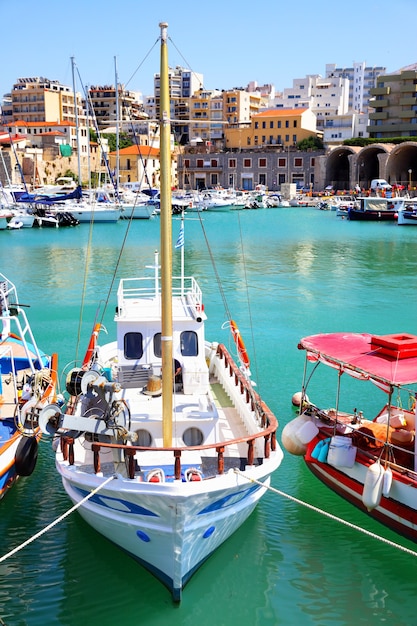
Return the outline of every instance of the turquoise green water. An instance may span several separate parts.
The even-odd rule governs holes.
[[[205,563],[186,587],[180,607],[173,606],[168,591],[147,572],[87,526],[76,513],[0,565],[0,617],[7,626],[16,625],[185,625],[312,625],[316,626],[393,624],[403,626],[416,624],[415,558],[366,536],[270,491],[245,525]],[[228,306],[243,335],[260,392],[279,418],[280,430],[293,416],[291,396],[300,389],[304,356],[296,349],[300,337],[317,332],[366,331],[376,333],[417,332],[417,229],[393,224],[348,222],[316,209],[272,209],[253,211],[205,213],[203,223],[211,248],[209,254],[197,215],[186,222],[186,271],[198,278],[204,294],[208,338],[229,342],[229,333],[220,328],[227,317],[215,275],[220,276]],[[108,289],[126,230],[125,221],[114,225],[97,225],[92,235],[91,255],[86,252],[91,230],[85,225],[70,229],[0,232],[0,270],[16,283],[21,302],[31,305],[28,314],[41,347],[47,352],[58,351],[62,371],[77,357],[77,336],[81,338],[78,358],[83,356],[99,302],[109,301],[104,320],[111,338],[117,281],[110,296]],[[0,504],[1,554],[14,548],[71,508],[55,472],[51,444],[43,439],[35,475],[21,480]],[[287,455],[273,478],[273,487],[413,549],[413,545],[350,507],[311,476],[300,458]],[[159,220],[133,223],[117,276],[139,274],[151,262],[159,245]],[[312,390],[314,402],[332,402],[334,388],[330,385]],[[179,274],[180,252],[175,252],[174,267]],[[180,222],[173,221],[174,241]],[[216,260],[216,272],[212,268],[210,256]],[[87,286],[82,307],[84,281]]]

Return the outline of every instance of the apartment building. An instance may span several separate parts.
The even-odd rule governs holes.
[[[78,92],[74,98],[74,91],[69,87],[61,84],[57,81],[41,77],[32,77],[30,78],[19,78],[13,86],[10,94],[6,94],[2,110],[2,122],[4,126],[8,126],[14,122],[20,120],[31,123],[36,122],[71,122],[75,124],[77,114],[81,124],[86,124],[86,118],[83,100]]]
[[[263,147],[281,148],[295,145],[302,140],[314,135],[321,135],[316,126],[316,116],[309,107],[301,109],[269,109],[253,115],[249,123],[236,127],[225,127],[225,141],[226,149],[234,149],[234,150]]]
[[[369,115],[369,124],[368,128],[369,136],[373,138],[408,137],[417,137],[417,64],[408,69],[389,75],[382,75],[378,77],[377,86],[370,90],[373,98],[369,103],[373,110]]]
[[[123,85],[118,85],[118,90],[113,86],[105,85],[103,86],[93,86],[89,88],[89,98],[93,111],[95,119],[100,130],[106,130],[117,121],[128,124],[147,117],[144,111],[140,92],[130,91],[126,90]]]
[[[344,78],[349,80],[349,85],[348,108],[356,112],[367,112],[372,88],[375,87],[378,77],[386,72],[386,68],[381,66],[366,66],[366,62],[354,62],[352,67],[338,67],[334,64],[326,64],[326,78],[330,78],[337,77]]]

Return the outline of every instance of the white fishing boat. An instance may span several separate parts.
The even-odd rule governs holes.
[[[57,376],[57,355],[50,358],[39,350],[23,307],[19,302],[15,285],[0,273],[0,490],[1,499],[20,476],[30,476],[35,469],[38,452],[38,443],[41,433],[38,423],[39,411],[46,405],[55,400]]]
[[[417,336],[406,333],[379,336],[365,333],[328,333],[303,338],[298,347],[306,351],[303,386],[301,394],[294,394],[293,402],[301,407],[301,414],[285,426],[282,433],[282,442],[289,452],[302,456],[311,472],[328,487],[361,510],[391,529],[417,543],[417,447],[415,435],[416,427],[417,361]],[[321,389],[325,390],[327,377],[318,378],[323,365],[335,372],[336,395],[331,408],[313,405],[307,395],[310,386],[319,380]],[[369,385],[368,396],[364,396],[359,387]],[[378,405],[378,395],[384,395]],[[350,403],[342,407],[342,401]]]
[[[235,362],[224,344],[206,340],[204,330],[206,317],[201,290],[195,278],[184,274],[184,238],[179,236],[176,247],[181,247],[182,268],[180,277],[171,277],[172,235],[170,130],[167,40],[167,23],[161,23],[161,113],[160,126],[161,148],[161,257],[157,252],[147,276],[122,279],[119,284],[115,319],[117,339],[101,346],[101,323],[96,323],[83,362],[68,373],[66,387],[67,401],[63,409],[54,403],[42,410],[41,429],[60,440],[56,453],[56,466],[68,495],[86,521],[95,529],[135,558],[169,588],[175,601],[179,601],[185,584],[199,567],[248,517],[267,490],[273,472],[279,467],[283,454],[276,440],[277,420],[256,391],[251,379],[247,352],[235,323],[228,321],[240,363]]]
[[[398,212],[398,225],[417,225],[417,201],[416,197],[411,199],[407,199],[404,201],[404,205]]]

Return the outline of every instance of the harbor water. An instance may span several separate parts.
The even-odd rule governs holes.
[[[185,588],[180,606],[173,605],[169,592],[152,575],[88,526],[75,511],[32,543],[0,563],[0,623],[9,626],[143,625],[198,626],[276,626],[281,625],[328,626],[392,624],[404,626],[416,625],[415,556],[319,513],[321,509],[413,551],[417,547],[364,515],[325,488],[309,472],[301,458],[287,454],[273,478],[272,487],[246,523],[198,571]],[[284,425],[295,417],[290,398],[301,386],[305,354],[296,348],[300,337],[320,332],[353,331],[380,334],[417,332],[417,229],[390,223],[351,222],[335,217],[335,213],[311,208],[278,208],[189,214],[185,222],[185,248],[186,274],[196,276],[202,288],[207,316],[206,338],[224,342],[233,352],[230,331],[221,327],[230,313],[238,324],[251,359],[251,370],[259,392],[279,419],[278,441]],[[0,271],[15,283],[41,349],[59,353],[62,388],[67,371],[83,356],[95,320],[103,313],[109,339],[114,337],[113,318],[119,277],[140,275],[159,247],[159,218],[131,223],[83,225],[72,228],[0,231]],[[57,475],[50,440],[42,438],[36,470],[30,478],[21,479],[0,504],[1,555],[5,555],[63,515],[71,506]],[[335,400],[335,387],[308,390],[311,401],[331,406]],[[347,398],[346,410],[359,409],[371,390],[364,384],[364,397]],[[179,276],[181,252],[174,249],[174,273]],[[173,217],[174,244],[181,224]],[[316,508],[305,508],[299,501],[306,502]]]

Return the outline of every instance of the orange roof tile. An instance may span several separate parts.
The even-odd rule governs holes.
[[[16,120],[18,121],[11,122],[10,126],[17,126],[36,127],[40,127],[55,126],[53,127],[62,126],[75,126],[75,123],[71,121],[63,122],[42,121],[36,122],[29,122],[22,120]]]
[[[159,157],[159,149],[149,146],[139,146],[135,144],[134,145],[123,148],[119,150],[119,155],[131,156],[140,155],[144,157]],[[116,152],[111,152],[110,155],[116,155]]]
[[[271,109],[259,112],[253,115],[252,117],[258,117],[262,116],[273,117],[281,117],[298,116],[308,110],[308,107],[303,108],[289,109]]]

